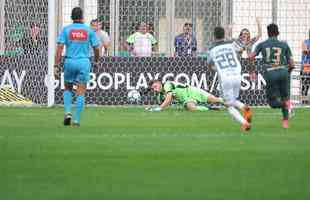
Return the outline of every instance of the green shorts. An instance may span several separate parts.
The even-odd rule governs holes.
[[[186,90],[189,90],[185,93],[181,99],[180,97],[180,103],[181,103],[185,106],[186,104],[190,102],[199,103],[204,103],[208,102],[208,98],[210,95],[209,93],[201,89],[194,87],[190,87]]]

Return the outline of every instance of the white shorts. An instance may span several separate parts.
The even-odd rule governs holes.
[[[241,85],[241,76],[229,76],[231,77],[226,77],[221,80],[220,81],[221,94],[225,102],[230,103],[232,103],[238,99],[240,91]]]

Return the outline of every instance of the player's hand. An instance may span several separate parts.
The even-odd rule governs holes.
[[[159,107],[155,107],[150,110],[152,112],[160,112],[162,109]]]
[[[250,72],[250,80],[252,81],[256,81],[257,80],[257,76],[256,72]]]
[[[150,107],[146,108],[147,111],[154,112],[160,112],[162,109],[158,106],[154,107]]]

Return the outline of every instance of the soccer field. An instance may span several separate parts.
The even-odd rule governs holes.
[[[202,113],[193,113],[172,109],[159,113],[148,113],[142,108],[87,108],[82,116],[82,123],[80,128],[63,127],[62,122],[63,112],[61,108],[6,108],[0,107],[0,200],[103,200],[127,199],[136,200],[194,200],[198,199],[261,200],[278,200],[310,200],[310,126],[309,121],[310,109],[298,109],[289,130],[282,130],[280,120],[280,110],[258,109],[254,110],[253,129],[248,133],[241,133],[239,125],[233,121],[225,111],[213,111]]]

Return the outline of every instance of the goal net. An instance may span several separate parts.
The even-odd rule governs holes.
[[[47,76],[52,66],[48,64],[48,59],[55,56],[48,53],[48,30],[55,30],[53,34],[57,36],[62,27],[71,23],[70,17],[72,8],[76,6],[83,7],[85,23],[89,25],[91,20],[98,19],[107,35],[110,42],[99,65],[93,67],[86,95],[86,103],[102,105],[122,105],[130,103],[126,97],[130,90],[136,89],[143,93],[140,104],[154,103],[153,95],[146,92],[147,82],[155,78],[161,78],[169,80],[176,80],[196,86],[219,96],[216,73],[208,71],[206,64],[206,50],[213,40],[212,31],[215,26],[231,27],[232,31],[231,37],[238,38],[241,29],[248,28],[252,36],[257,35],[258,30],[255,18],[259,18],[262,24],[262,37],[261,41],[267,38],[266,25],[272,22],[279,24],[281,34],[279,39],[287,41],[293,52],[295,61],[300,62],[301,54],[301,42],[307,38],[307,32],[310,26],[310,14],[307,10],[310,6],[310,2],[297,0],[229,0],[225,1],[213,0],[55,0],[56,9],[49,12],[48,8],[50,0],[0,0],[0,86],[1,90],[0,97],[2,104],[31,102],[32,104],[47,105],[48,99],[53,98],[55,104],[62,104],[62,93],[64,88],[63,75],[59,80],[51,81]],[[250,81],[248,71],[248,63],[247,59],[242,59],[242,89],[240,98],[247,103],[258,106],[267,105],[264,92],[265,82],[262,75],[261,61],[256,62],[259,73],[259,79],[255,82]],[[141,22],[145,22],[149,33],[153,35],[157,43],[153,46],[150,57],[133,57],[127,44],[128,37],[137,31],[138,26]],[[303,67],[297,64],[298,68],[293,73],[291,77],[291,96],[295,104],[302,105],[309,105],[309,73],[302,71]],[[189,51],[195,51],[195,55],[183,57],[176,57],[176,37],[184,32],[185,24],[190,24],[196,41]],[[48,17],[51,13],[55,18],[54,28],[48,27]],[[25,101],[17,99],[3,93],[22,97]],[[180,50],[189,53],[185,46]],[[48,90],[49,86],[53,90]]]
[[[0,78],[1,84],[0,103],[17,104],[47,104],[47,88],[45,82],[45,77],[48,68],[47,63],[47,40],[48,22],[47,18],[48,14],[48,0],[0,0],[0,45],[0,54]]]

